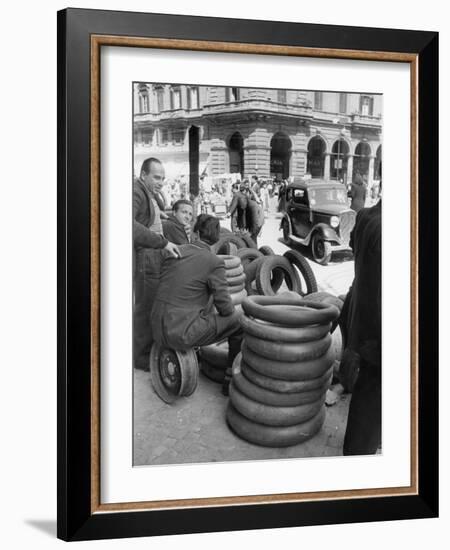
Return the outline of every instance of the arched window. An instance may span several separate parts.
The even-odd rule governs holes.
[[[271,177],[275,177],[278,181],[289,178],[290,173],[290,162],[292,143],[288,135],[282,132],[277,132],[271,139],[270,173]]]
[[[231,137],[229,141],[229,161],[230,165],[229,169],[230,173],[240,173],[242,177],[244,173],[244,161],[243,140],[242,136],[239,132],[235,132]]]
[[[360,142],[355,149],[353,164],[353,172],[352,176],[353,180],[359,175],[365,181],[367,181],[368,177],[370,159],[371,151],[370,146],[364,142]]]
[[[342,139],[338,139],[333,145],[331,154],[330,165],[330,178],[341,181],[346,182],[347,178],[347,168],[349,148],[347,142]]]
[[[319,136],[315,136],[310,140],[308,145],[307,164],[307,170],[311,175],[312,178],[322,178],[324,175],[324,170],[325,154],[326,146],[324,140]]]
[[[374,165],[374,174],[373,176],[374,180],[381,180],[382,176],[382,147],[381,145],[377,147],[376,155]]]

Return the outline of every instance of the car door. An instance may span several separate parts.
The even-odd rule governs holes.
[[[294,234],[299,237],[302,238],[306,237],[310,229],[310,213],[307,189],[302,189],[292,188],[292,194],[290,202],[289,200],[288,212],[291,219]]]

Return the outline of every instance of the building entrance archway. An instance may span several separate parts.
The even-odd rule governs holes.
[[[278,181],[289,178],[290,172],[290,162],[292,143],[288,135],[278,131],[272,138],[270,144],[271,149],[270,158],[270,175]]]
[[[310,140],[308,144],[307,165],[307,172],[310,173],[312,178],[324,178],[325,158],[326,145],[323,139],[319,136],[315,136]]]
[[[199,152],[200,138],[200,131],[199,127],[195,126],[191,126],[189,129],[189,187],[190,193],[196,196],[199,194],[199,160],[200,156]]]
[[[243,142],[243,138],[240,132],[235,132],[231,137],[229,141],[229,173],[240,173],[242,178],[244,172],[244,157]]]
[[[369,145],[364,142],[360,142],[355,149],[353,164],[353,173],[352,178],[354,182],[358,177],[361,177],[364,182],[368,181],[371,150]]]
[[[349,153],[349,147],[347,143],[344,139],[338,139],[333,145],[331,155],[330,174],[330,178],[334,180],[343,181],[345,184],[347,180],[348,155]]]

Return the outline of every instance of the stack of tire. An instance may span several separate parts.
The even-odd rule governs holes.
[[[200,370],[205,376],[214,382],[221,384],[223,384],[228,363],[228,344],[227,340],[222,342],[207,346],[201,347],[199,352],[200,360]]]
[[[234,365],[230,387],[230,399],[227,411],[227,421],[232,430],[241,438],[255,444],[271,447],[284,447],[302,443],[316,434],[322,427],[325,417],[325,395],[331,381],[334,360],[329,330],[340,313],[335,306],[305,300],[295,293],[286,293],[275,296],[249,296],[243,302],[242,306],[245,314],[241,320],[244,336],[241,355],[237,357]]]
[[[245,287],[246,278],[240,257],[231,255],[219,255],[217,256],[223,259],[225,266],[226,281],[231,298],[234,305],[240,305],[247,294]]]

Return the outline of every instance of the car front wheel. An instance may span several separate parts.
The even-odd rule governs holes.
[[[320,234],[316,233],[312,239],[311,248],[313,257],[316,262],[322,265],[327,265],[330,260],[332,252],[331,244],[323,239]]]

